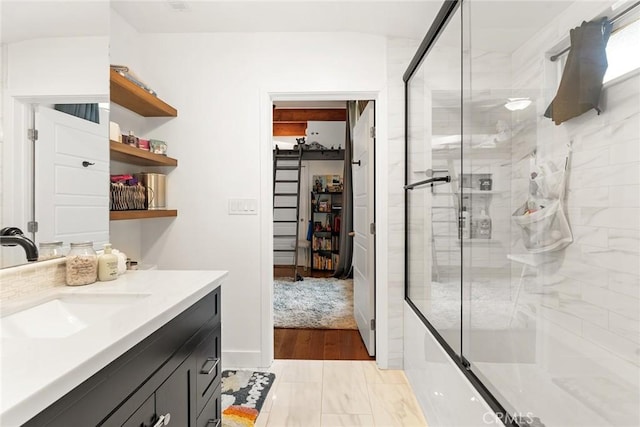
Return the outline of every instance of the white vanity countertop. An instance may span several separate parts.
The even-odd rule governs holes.
[[[1,337],[0,342],[0,425],[4,427],[20,426],[60,398],[219,286],[227,275],[227,271],[179,271],[151,270],[147,271],[129,271],[115,280],[77,287],[57,287],[26,300],[3,303],[2,310],[9,313],[16,304],[34,305],[34,301],[48,301],[59,295],[70,295],[93,299],[102,297],[127,298],[133,293],[132,303],[66,337],[48,338],[27,338]],[[100,304],[96,304],[96,310],[100,310]]]

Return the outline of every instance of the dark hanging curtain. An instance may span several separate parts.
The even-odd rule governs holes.
[[[339,278],[348,278],[352,276],[353,236],[349,235],[353,229],[353,199],[352,176],[352,139],[353,127],[357,119],[357,101],[347,101],[347,112],[345,138],[344,170],[343,175],[342,212],[340,233],[339,237],[340,241],[339,248],[340,257],[334,273],[334,277]]]
[[[97,103],[93,104],[55,104],[54,109],[95,123],[100,123],[99,118],[99,107]]]
[[[552,119],[558,125],[570,119],[578,116],[592,109],[600,113],[599,103],[603,78],[608,66],[606,54],[606,47],[611,31],[612,25],[605,17],[597,21],[586,22],[570,31],[570,37],[571,45],[557,94],[545,112],[544,116]]]

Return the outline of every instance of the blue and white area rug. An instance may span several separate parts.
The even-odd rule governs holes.
[[[320,329],[358,329],[353,313],[353,280],[343,280],[332,278],[304,278],[304,280],[294,282],[278,280],[274,280],[274,327],[279,328]]]
[[[267,395],[275,379],[275,373],[240,370],[224,370],[221,375],[221,395],[222,427],[251,427],[255,425],[256,420],[263,405]]]

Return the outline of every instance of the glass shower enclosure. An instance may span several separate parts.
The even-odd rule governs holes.
[[[513,1],[446,1],[404,77],[406,97],[406,162],[405,209],[406,301],[485,398],[505,425],[561,427],[610,426],[640,426],[640,74],[636,71],[603,86],[599,112],[593,109],[558,126],[543,115],[557,92],[567,55],[553,62],[550,58],[569,46],[569,30],[585,21],[615,14],[613,2]]]

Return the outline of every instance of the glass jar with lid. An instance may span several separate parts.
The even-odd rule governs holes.
[[[66,257],[66,284],[71,286],[86,285],[96,282],[97,278],[98,259],[97,254],[93,248],[93,242],[82,242],[80,243],[71,243],[69,252]]]
[[[41,242],[39,245],[39,249],[38,260],[41,261],[47,260],[64,257],[63,248],[63,241],[56,241],[54,242]]]

